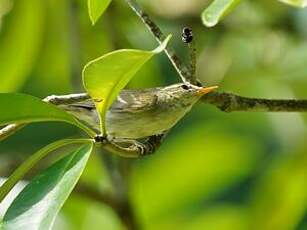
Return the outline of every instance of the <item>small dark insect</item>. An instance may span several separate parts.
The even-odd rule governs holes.
[[[192,42],[193,38],[193,36],[192,29],[188,28],[189,27],[184,27],[182,33],[182,40],[184,43],[188,43]]]

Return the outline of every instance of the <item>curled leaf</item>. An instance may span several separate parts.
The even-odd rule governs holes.
[[[127,84],[141,67],[153,56],[163,51],[165,48],[171,36],[168,36],[155,50],[149,51],[130,49],[124,49],[115,51],[102,56],[88,63],[83,70],[83,82],[85,88],[94,101],[100,116],[100,123],[101,131],[104,135],[106,133],[105,126],[105,116],[107,111],[119,93]]]
[[[233,10],[241,0],[214,0],[210,5],[209,7],[204,10],[201,16],[203,24],[208,27],[212,27],[216,25],[224,16]]]

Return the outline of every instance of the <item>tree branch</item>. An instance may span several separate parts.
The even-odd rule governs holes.
[[[135,13],[142,21],[160,44],[163,42],[166,37],[161,30],[153,20],[151,20],[150,16],[145,12],[144,12],[140,6],[136,1],[132,0],[125,0],[130,7]],[[188,81],[189,82],[193,81],[193,76],[189,69],[187,68],[176,54],[173,48],[168,45],[165,49],[166,54],[178,73],[182,81],[184,82]]]
[[[71,104],[83,101],[90,99],[90,97],[88,94],[84,93],[80,93],[78,94],[58,95],[54,95],[48,96],[47,97],[43,99],[43,101],[56,105],[64,105]]]
[[[196,48],[193,40],[190,44],[189,42],[188,44],[190,55],[190,67],[191,73],[193,77],[193,82],[191,83],[195,83],[196,81],[196,66],[197,62],[196,57]]]
[[[224,93],[214,92],[206,95],[202,98],[202,102],[208,103],[217,107],[222,111],[227,112],[239,111],[268,112],[307,112],[307,100],[303,99],[302,100],[290,99],[272,99],[252,98],[236,95],[232,93]]]

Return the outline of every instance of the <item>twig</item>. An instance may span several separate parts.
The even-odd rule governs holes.
[[[236,95],[232,93],[223,93],[213,92],[206,95],[202,98],[202,101],[208,103],[217,107],[222,111],[226,112],[243,111],[247,112],[251,111],[256,112],[307,112],[307,100],[301,99],[303,100],[289,99],[272,99],[252,98]]]
[[[160,44],[163,42],[166,37],[158,26],[153,22],[148,14],[143,11],[136,1],[132,0],[125,0],[130,7],[142,21]],[[175,68],[183,82],[189,81],[190,82],[193,78],[193,77],[190,71],[183,63],[177,55],[176,55],[174,50],[168,45],[165,50],[165,52],[171,62]]]
[[[88,94],[84,93],[80,93],[78,94],[59,95],[55,95],[47,96],[43,101],[56,105],[65,105],[79,102],[84,101],[90,99],[90,97]]]
[[[193,83],[196,84],[195,82],[196,78],[196,61],[197,63],[196,58],[196,49],[194,41],[192,41],[192,42],[188,44],[190,55],[190,67],[191,73],[193,77]]]

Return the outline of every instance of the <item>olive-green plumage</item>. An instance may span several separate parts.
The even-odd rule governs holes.
[[[116,138],[138,139],[162,133],[167,130],[173,127],[192,107],[200,98],[200,97],[216,88],[216,87],[203,88],[186,83],[181,83],[163,87],[132,90],[123,90],[111,107],[106,116],[106,126],[107,134]],[[72,113],[80,119],[88,123],[96,129],[99,130],[99,118],[92,101],[87,101],[85,102],[69,105],[65,105],[64,109]]]

